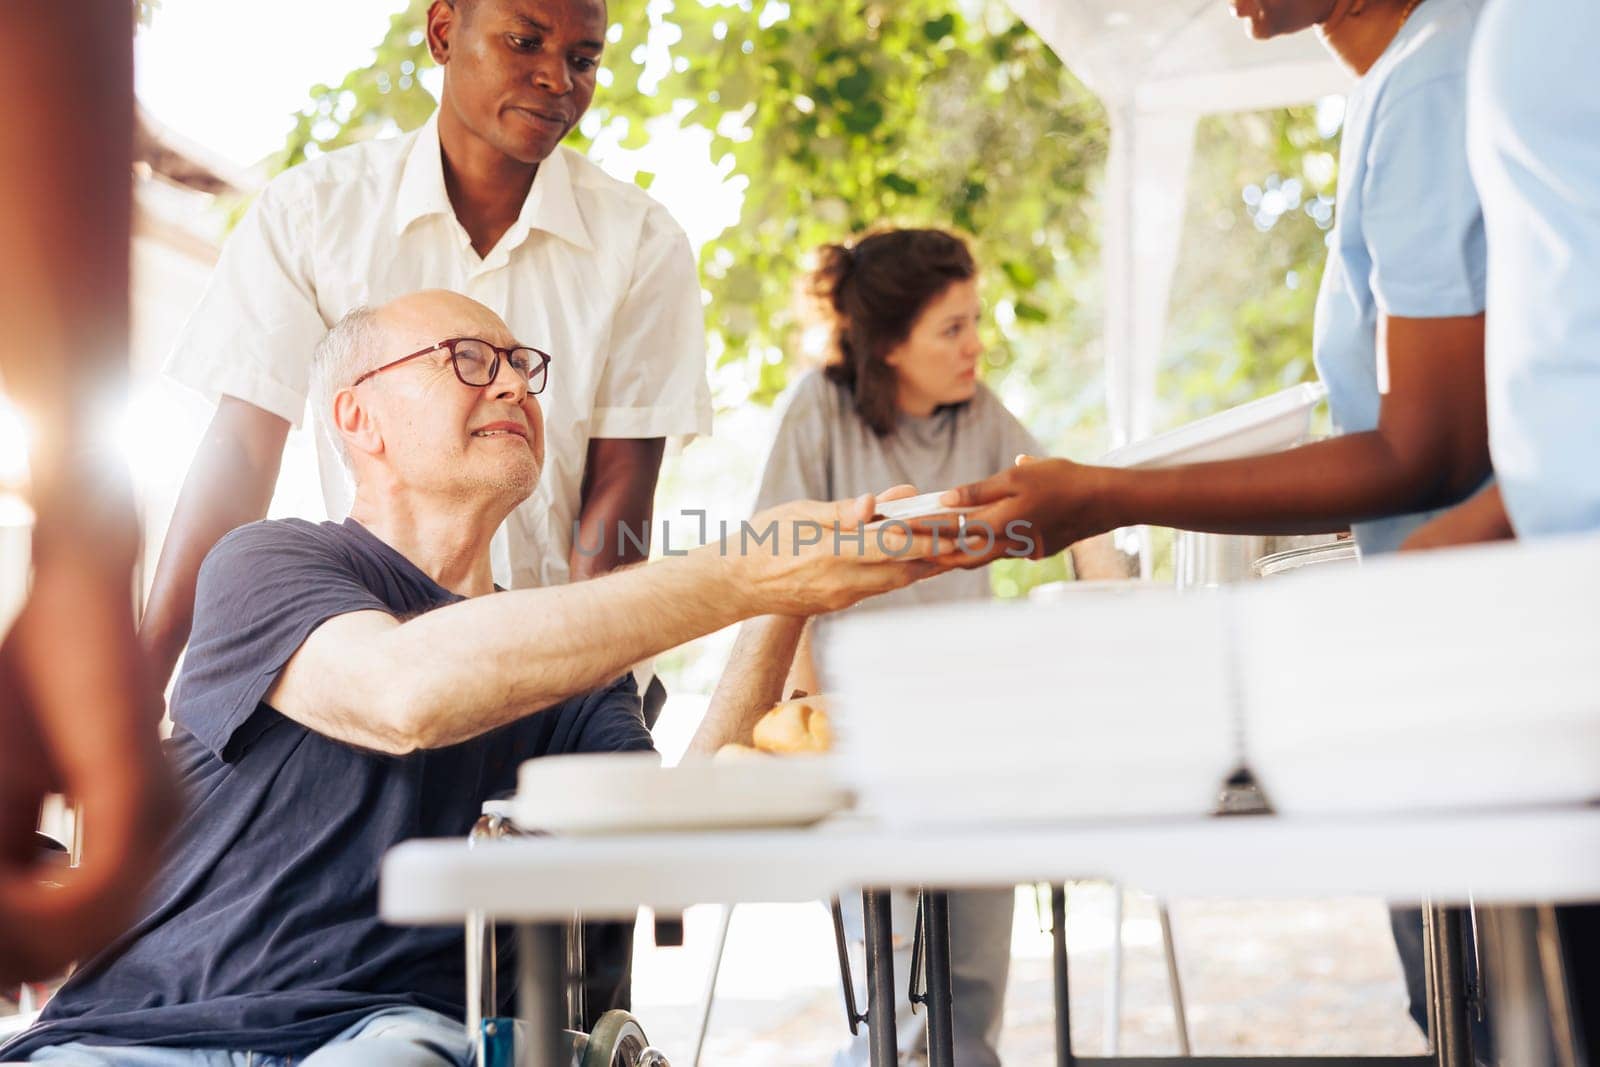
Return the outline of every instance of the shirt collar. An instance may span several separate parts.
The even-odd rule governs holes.
[[[573,188],[573,177],[567,157],[568,149],[558,145],[541,164],[519,217],[519,225],[527,230],[543,230],[586,251],[595,251],[595,246],[578,204]]]
[[[453,215],[444,182],[440,145],[438,135],[436,110],[416,133],[405,160],[395,204],[394,231],[401,234],[413,221],[435,214]]]
[[[513,230],[499,243],[506,247],[515,247],[533,230],[543,230],[587,251],[594,251],[594,242],[580,210],[572,186],[573,176],[563,147],[559,146],[542,162]],[[418,219],[437,214],[453,215],[444,181],[436,110],[418,131],[406,157],[396,200],[394,225],[397,235]]]

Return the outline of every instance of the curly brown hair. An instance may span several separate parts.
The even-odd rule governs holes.
[[[897,417],[897,382],[895,369],[885,361],[889,353],[906,339],[923,310],[952,284],[976,277],[977,267],[965,240],[949,232],[932,229],[891,229],[871,233],[850,244],[829,244],[816,251],[816,265],[806,280],[809,294],[832,315],[832,344],[824,374],[850,390],[858,414],[879,437],[893,433]]]

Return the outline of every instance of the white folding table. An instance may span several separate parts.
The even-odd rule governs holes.
[[[1042,825],[996,825],[944,830],[889,828],[846,817],[809,829],[576,838],[522,837],[470,849],[465,841],[413,841],[390,851],[383,868],[379,909],[386,920],[398,924],[455,924],[477,914],[519,926],[521,1009],[533,1035],[554,1034],[563,1018],[559,962],[542,932],[579,912],[596,918],[628,918],[642,905],[672,911],[699,903],[796,902],[824,899],[860,886],[962,888],[1101,878],[1167,897],[1380,897],[1392,901],[1525,905],[1600,901],[1600,808],[1538,808],[1418,815],[1325,817],[1233,816]],[[555,1045],[530,1040],[529,1067],[554,1065]],[[1521,924],[1507,923],[1508,937],[1527,933]],[[1392,1063],[1433,1062],[1401,1057]]]

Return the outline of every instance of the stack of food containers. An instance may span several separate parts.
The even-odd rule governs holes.
[[[958,824],[1207,813],[1214,808],[1218,786],[1240,757],[1228,665],[1224,605],[1218,593],[1180,594],[1164,589],[1142,589],[1125,595],[1077,598],[1054,604],[977,604],[869,614],[830,623],[823,628],[821,670],[834,698],[839,754],[860,809],[892,824]]]
[[[1179,592],[1139,583],[1118,595],[1080,593],[1027,604],[971,604],[841,619],[824,624],[822,670],[835,701],[843,768],[866,813],[895,824],[968,823],[1194,814],[1213,811],[1219,783],[1243,760],[1282,814],[1583,803],[1600,797],[1600,541],[1593,538],[1435,553],[1351,566],[1306,569],[1278,580]],[[1290,447],[1305,436],[1321,389],[1304,385],[1107,456],[1124,466],[1154,466],[1246,455]],[[1318,550],[1320,556],[1349,556],[1346,546]]]
[[[1578,803],[1600,798],[1600,539],[1581,538],[1422,553],[1365,561],[1361,567],[1319,568],[1237,590],[1235,610],[1241,703],[1247,759],[1275,808],[1286,814]]]
[[[1600,796],[1600,537],[1398,556],[1357,567],[1318,568],[1280,580],[1185,593],[1144,587],[1123,595],[1067,597],[1052,603],[965,605],[847,619],[825,627],[823,670],[834,692],[843,769],[867,813],[895,824],[946,824],[1196,814],[1212,811],[1217,786],[1243,755],[1277,812],[1289,816],[1581,804]]]

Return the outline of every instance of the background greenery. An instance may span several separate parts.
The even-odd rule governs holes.
[[[718,406],[772,402],[802,365],[793,294],[809,248],[884,222],[955,226],[975,238],[989,315],[986,378],[1057,453],[1090,458],[1107,446],[1101,366],[1097,196],[1108,140],[1106,117],[1097,100],[1001,0],[880,0],[799,4],[734,0],[613,0],[601,85],[575,148],[605,134],[632,148],[673,128],[710,130],[712,157],[744,191],[740,218],[699,251]],[[1202,122],[1159,384],[1159,424],[1167,427],[1311,377],[1310,330],[1336,176],[1337,123],[1307,107],[1209,118]],[[421,30],[429,0],[410,0],[382,32],[371,62],[334,85],[316,85],[275,166],[289,167],[316,153],[424,122],[435,103],[417,79],[429,60]],[[1061,574],[1059,560],[1042,566],[1011,562],[994,568],[997,593],[1013,596]]]

